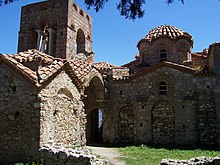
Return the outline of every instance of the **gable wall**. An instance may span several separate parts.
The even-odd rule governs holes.
[[[46,143],[53,143],[58,144],[56,143],[62,144],[66,146],[73,145],[82,146],[80,145],[85,145],[85,123],[86,121],[85,116],[84,105],[81,100],[81,96],[79,92],[68,75],[63,71],[55,78],[39,93],[39,97],[41,100],[41,105],[40,103],[41,111],[40,121],[41,123],[41,129],[40,144],[42,145]]]
[[[16,161],[14,162],[23,160],[27,161],[28,158],[27,155],[35,155],[39,148],[39,135],[40,125],[39,120],[40,112],[39,108],[36,103],[38,99],[35,89],[29,82],[17,73],[11,68],[3,63],[1,63],[0,66],[0,126],[1,124],[0,131],[0,164],[12,164],[11,160]]]

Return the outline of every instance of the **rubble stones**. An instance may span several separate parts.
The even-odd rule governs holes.
[[[81,147],[73,149],[71,148],[66,148],[55,144],[51,145],[48,144],[40,148],[40,159],[42,162],[40,163],[43,163],[47,165],[56,165],[54,164],[61,165],[71,165],[75,164],[80,165],[109,165],[108,161],[106,160],[96,158],[96,156],[91,153],[88,149]]]
[[[162,159],[161,163],[159,164],[164,165],[219,165],[220,163],[220,157],[216,157],[212,158],[202,156],[200,157],[192,158],[188,160],[184,160],[170,159]]]

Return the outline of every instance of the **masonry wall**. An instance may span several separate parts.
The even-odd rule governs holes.
[[[161,144],[168,144],[169,142],[173,145],[189,146],[204,145],[213,146],[212,138],[217,138],[219,133],[216,128],[219,126],[216,114],[219,114],[217,106],[217,102],[215,97],[219,97],[213,88],[217,85],[214,77],[195,77],[193,74],[184,72],[166,67],[163,67],[158,69],[133,78],[129,80],[113,81],[109,82],[109,97],[108,99],[109,103],[103,117],[104,126],[103,139],[107,142],[122,142],[121,136],[120,125],[121,124],[120,113],[125,107],[129,107],[129,112],[133,111],[134,115],[133,127],[133,136],[135,143],[140,143]],[[167,84],[167,95],[159,95],[159,83],[164,80]],[[130,123],[129,117],[125,123]],[[164,106],[164,101],[166,102],[166,106]],[[175,126],[169,125],[173,123]]]
[[[72,59],[76,57],[77,51],[77,47],[85,47],[83,50],[91,54],[92,50],[92,18],[87,14],[75,3],[71,0],[48,0],[48,1],[32,4],[22,7],[21,18],[18,47],[18,52],[30,49],[37,49],[37,35],[36,30],[40,30],[44,31],[48,33],[48,29],[53,29],[53,49],[51,55],[56,57],[63,58]],[[81,28],[82,32],[82,35],[77,37],[78,32]],[[44,37],[48,37],[49,41],[49,33]]]
[[[139,46],[139,53],[141,57],[142,62],[146,65],[152,65],[156,64],[160,62],[160,51],[164,49],[165,51],[166,49],[167,57],[167,61],[170,61],[175,63],[182,64],[186,61],[188,60],[187,54],[190,53],[191,53],[191,46],[189,42],[187,40],[183,39],[179,39],[178,41],[174,41],[170,39],[162,38],[157,40],[151,44],[145,43],[141,43]]]
[[[0,67],[0,122],[0,158],[0,164],[8,165],[20,161],[28,161],[28,155],[36,155],[38,151],[39,147],[40,133],[40,119],[39,121],[40,113],[40,109],[35,104],[38,100],[36,91],[33,85],[31,85],[28,81],[18,74],[12,68],[8,66],[1,62]]]
[[[40,142],[41,146],[44,144],[50,143],[54,144],[59,144],[65,146],[84,146],[86,142],[85,135],[85,130],[86,118],[85,114],[84,105],[81,100],[81,96],[78,90],[71,80],[67,74],[63,71],[55,78],[39,93],[41,112],[40,120],[41,126],[41,135]]]
[[[57,1],[48,1],[32,4],[22,7],[21,18],[19,35],[18,46],[18,52],[27,50],[37,48],[37,34],[35,30],[47,30],[44,28],[52,28],[56,30],[56,43],[54,55],[57,57],[63,57],[64,59],[66,52],[66,44],[67,26],[66,28],[67,20],[67,16],[66,18],[68,1],[67,0],[63,1],[55,0]]]

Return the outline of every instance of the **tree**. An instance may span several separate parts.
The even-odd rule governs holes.
[[[141,18],[144,16],[145,10],[142,9],[142,7],[145,3],[145,0],[119,0],[119,3],[117,5],[117,9],[119,10],[120,14],[126,18],[134,20],[134,19]],[[87,9],[90,9],[92,6],[96,12],[97,12],[104,7],[105,3],[109,2],[107,1],[109,0],[85,0],[85,3],[87,7]],[[174,0],[166,0],[165,2],[168,4],[170,4],[174,2]],[[184,3],[184,0],[177,0],[179,1],[183,3]]]
[[[16,1],[17,0],[0,0],[0,6],[2,6],[2,4],[6,5],[12,3]]]
[[[116,6],[122,16],[126,17],[124,18],[135,20],[133,19],[141,18],[144,16],[145,10],[143,10],[143,5],[144,5],[146,0],[117,0],[120,2],[116,4]],[[97,12],[104,7],[105,3],[106,3],[110,0],[84,0],[85,6],[86,4],[87,9],[91,9],[92,8]],[[0,0],[0,6],[12,3],[18,0]],[[169,4],[173,3],[175,1],[173,0],[165,0],[166,3]],[[177,0],[179,1],[183,3],[184,3],[184,0]]]

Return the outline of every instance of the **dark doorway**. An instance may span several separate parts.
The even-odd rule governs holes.
[[[102,111],[99,109],[95,109],[93,110],[89,113],[87,113],[87,124],[86,129],[87,143],[89,144],[94,143],[98,143],[102,142]]]
[[[91,145],[93,143],[98,143],[102,142],[102,113],[105,111],[101,108],[103,108],[103,103],[102,101],[104,97],[104,86],[102,82],[99,78],[100,77],[94,77],[90,82],[88,87],[86,88],[84,92],[85,96],[84,95],[83,101],[85,105],[85,110],[87,117],[86,132],[86,136],[87,144]]]

